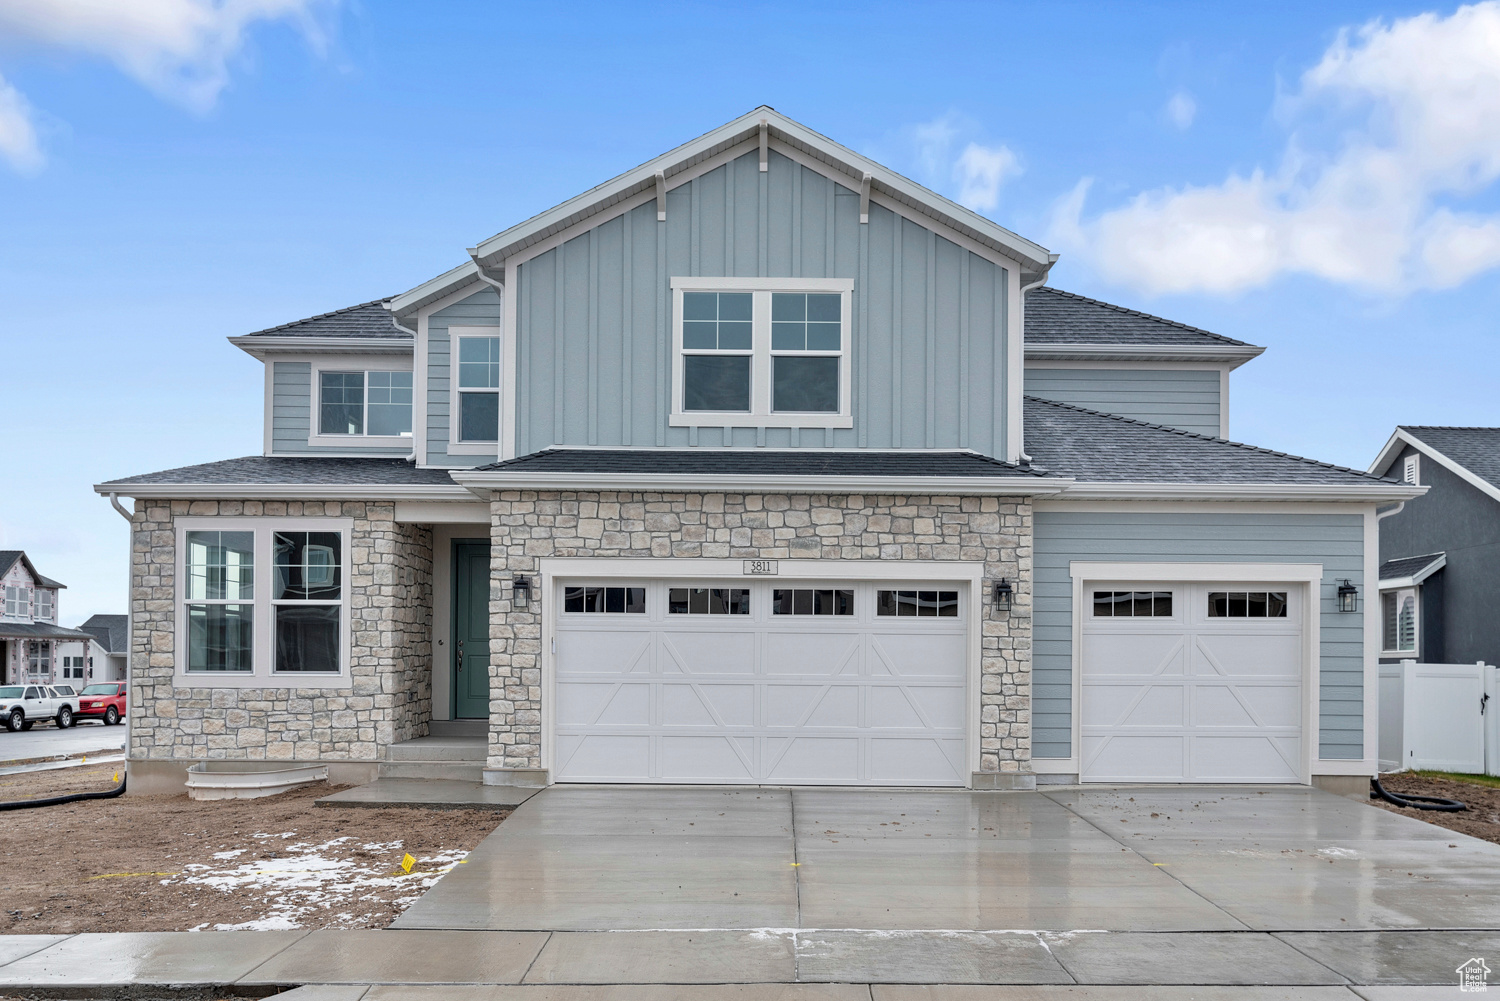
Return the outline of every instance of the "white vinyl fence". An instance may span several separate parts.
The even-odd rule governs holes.
[[[1378,753],[1380,771],[1426,769],[1461,773],[1500,775],[1500,670],[1482,662],[1471,664],[1429,664],[1408,660],[1380,666]]]

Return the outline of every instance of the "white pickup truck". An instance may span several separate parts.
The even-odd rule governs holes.
[[[0,722],[11,731],[29,731],[37,721],[51,719],[60,730],[74,726],[79,701],[69,685],[60,689],[42,685],[16,685],[12,686],[0,686]]]

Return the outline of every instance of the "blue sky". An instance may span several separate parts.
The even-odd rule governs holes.
[[[1358,3],[1247,5],[1189,3],[560,5],[338,3],[313,0],[135,0],[106,17],[85,0],[0,0],[0,374],[4,374],[0,548],[26,548],[43,572],[64,581],[63,621],[125,609],[126,524],[88,487],[108,478],[260,451],[261,366],[223,338],[404,290],[466,259],[463,248],[763,103],[974,207],[1063,255],[1050,283],[1269,346],[1233,378],[1233,438],[1363,468],[1397,423],[1500,425],[1495,391],[1500,141],[1500,9]]]

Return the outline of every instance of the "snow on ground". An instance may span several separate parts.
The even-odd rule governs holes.
[[[246,849],[213,852],[214,863],[185,864],[180,873],[160,881],[162,885],[201,885],[242,896],[259,917],[240,923],[203,923],[189,930],[289,930],[312,924],[326,928],[363,927],[370,902],[382,907],[388,900],[402,910],[466,857],[467,851],[440,852],[420,859],[409,875],[399,868],[404,849],[402,841],[361,843],[355,837],[338,837],[320,844],[292,841],[295,831],[278,834],[258,833],[252,836],[275,845],[272,856],[237,862]]]

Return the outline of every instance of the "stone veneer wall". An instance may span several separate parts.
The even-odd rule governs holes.
[[[336,502],[139,500],[132,521],[132,595],[130,750],[131,758],[176,759],[376,760],[385,744],[426,734],[431,715],[432,536],[430,528],[394,522],[394,504]],[[176,674],[176,518],[180,516],[269,517],[340,517],[353,519],[350,559],[350,688],[226,688],[182,686]]]
[[[981,769],[987,772],[1030,772],[1032,509],[1028,498],[773,494],[504,491],[492,495],[491,690],[488,768],[539,770],[542,708],[540,603],[552,596],[539,593],[526,609],[513,608],[509,580],[516,573],[535,573],[541,557],[679,557],[852,560],[983,560],[987,577],[1010,579],[1015,587],[1014,609],[1007,618],[992,618],[990,589],[983,594],[980,721]]]

